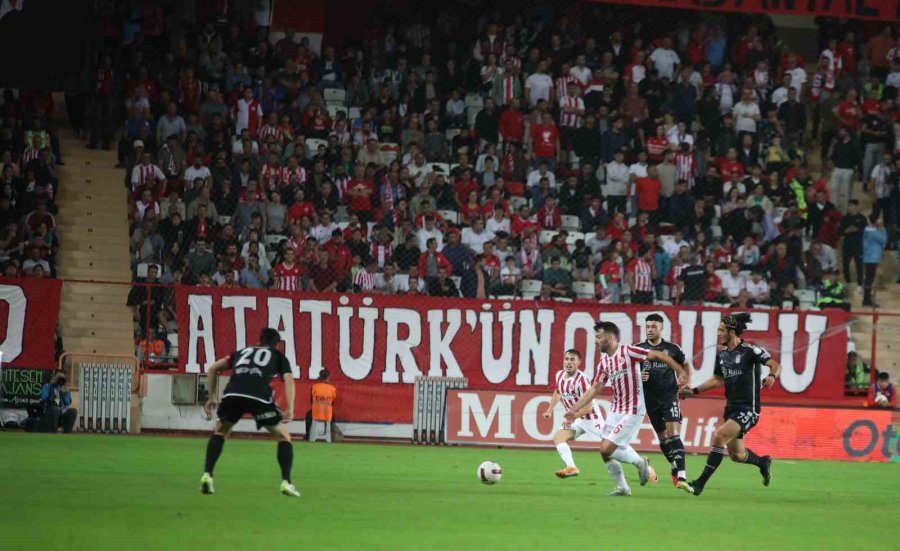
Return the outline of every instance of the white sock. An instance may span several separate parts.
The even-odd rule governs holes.
[[[575,465],[571,449],[567,443],[563,442],[556,445],[556,448],[561,458],[564,462],[567,467],[575,467]]]
[[[686,479],[686,471],[684,470],[679,470],[677,473],[677,477],[682,479]]]
[[[620,462],[614,459],[611,459],[606,462],[606,466],[609,474],[617,489],[629,489],[629,486],[625,478],[622,467]]]
[[[618,447],[611,456],[612,458],[624,463],[631,464],[639,467],[643,465],[643,460],[633,448],[629,445],[624,447]]]

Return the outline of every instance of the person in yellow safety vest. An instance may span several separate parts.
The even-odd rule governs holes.
[[[327,382],[330,376],[329,370],[323,368],[320,373],[318,378],[318,382],[314,383],[311,390],[311,409],[307,412],[306,419],[306,434],[308,440],[313,421],[322,421],[330,424],[333,423],[333,414],[334,404],[337,396],[337,392],[334,386]]]
[[[848,303],[844,302],[845,286],[844,282],[837,277],[839,273],[836,269],[826,271],[823,275],[822,286],[820,290],[817,306],[821,308],[840,308],[849,311],[850,307]]]
[[[847,390],[866,391],[870,385],[871,376],[869,367],[864,361],[860,359],[855,351],[850,351],[847,355],[846,369],[845,374],[845,387]]]
[[[790,183],[788,186],[796,198],[797,208],[799,212],[805,220],[808,216],[808,206],[806,196],[806,191],[803,185],[795,178]]]

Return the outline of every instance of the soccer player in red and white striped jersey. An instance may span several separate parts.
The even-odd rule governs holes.
[[[301,280],[302,272],[302,267],[295,262],[295,250],[289,247],[285,249],[283,262],[277,265],[274,270],[275,286],[276,290],[293,291],[297,291],[302,290]]]
[[[573,421],[582,408],[590,403],[608,381],[612,389],[613,398],[612,409],[601,429],[602,440],[600,451],[616,489],[606,495],[615,496],[630,496],[631,492],[623,473],[621,463],[633,464],[637,469],[641,486],[645,485],[649,480],[657,480],[648,459],[639,455],[630,445],[640,429],[645,410],[641,377],[641,362],[647,360],[663,362],[681,376],[683,367],[664,352],[643,349],[633,346],[619,345],[619,328],[613,322],[597,322],[595,326],[595,343],[602,354],[593,385],[566,414],[567,420]]]
[[[544,419],[550,419],[557,403],[561,402],[567,411],[572,407],[591,386],[591,381],[580,369],[582,359],[579,350],[570,349],[565,352],[563,360],[563,369],[556,373],[553,394],[549,405],[543,413]],[[556,448],[566,467],[556,472],[556,477],[563,478],[578,476],[580,472],[574,462],[571,449],[568,442],[576,439],[586,433],[601,439],[599,426],[603,419],[602,415],[596,402],[592,402],[583,409],[584,414],[570,423],[566,421],[554,435],[554,441]]]

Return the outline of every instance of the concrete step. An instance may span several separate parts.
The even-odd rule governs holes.
[[[133,340],[123,341],[114,340],[92,337],[78,337],[66,338],[64,334],[64,343],[67,350],[72,352],[98,354],[124,355],[129,356],[134,355],[135,350]]]
[[[127,327],[120,326],[116,328],[105,327],[96,325],[96,321],[90,324],[80,325],[70,325],[66,328],[66,335],[75,338],[100,338],[112,340],[117,340],[132,341],[134,335],[133,326]]]

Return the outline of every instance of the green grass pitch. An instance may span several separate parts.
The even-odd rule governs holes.
[[[900,493],[900,465],[776,460],[772,487],[763,488],[756,468],[724,462],[701,498],[673,489],[658,454],[651,458],[665,480],[640,488],[633,468],[626,467],[635,494],[630,498],[605,498],[611,484],[596,452],[574,451],[583,475],[562,482],[552,475],[561,463],[554,449],[544,451],[295,442],[294,482],[304,496],[293,500],[278,494],[279,477],[273,441],[238,439],[228,441],[215,473],[217,495],[201,495],[198,489],[206,438],[131,437],[0,433],[0,549],[7,551],[62,549],[77,551],[133,550],[376,549],[647,549],[752,549],[760,551],[814,549],[897,549],[895,525]],[[503,468],[503,482],[491,487],[477,482],[475,471],[481,460],[496,460]],[[689,457],[689,473],[697,473],[704,463],[704,457]]]

